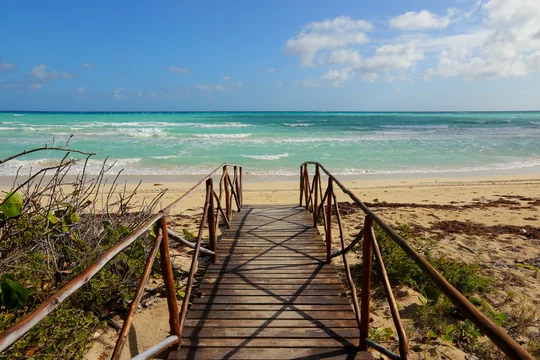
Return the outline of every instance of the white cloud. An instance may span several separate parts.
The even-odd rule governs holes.
[[[208,91],[206,92],[215,91],[220,92],[229,91],[243,87],[243,83],[241,82],[235,82],[237,83],[217,84],[213,85],[207,84],[199,84],[195,85],[196,88],[202,91]]]
[[[82,66],[84,69],[93,70],[95,69],[95,66],[94,65],[87,62],[86,62],[82,64]]]
[[[5,72],[10,72],[15,70],[15,66],[13,64],[5,63],[0,63],[0,73]]]
[[[348,65],[355,67],[359,67],[362,63],[362,57],[357,50],[351,49],[342,49],[338,50],[334,50],[330,55],[329,60],[330,63]]]
[[[231,77],[229,76],[224,76],[221,78],[225,81],[230,81],[231,79]]]
[[[158,98],[157,92],[155,91],[149,91],[148,93],[148,97],[149,96],[152,98]]]
[[[52,80],[61,78],[70,80],[77,79],[79,77],[75,74],[64,72],[60,74],[57,70],[47,72],[47,65],[41,64],[34,67],[28,75],[33,78],[41,81],[45,83],[50,83]]]
[[[377,49],[373,57],[365,59],[361,67],[364,71],[371,72],[383,71],[402,70],[408,69],[414,66],[419,61],[423,59],[424,54],[422,49],[418,48],[414,42],[407,42],[409,43],[394,45],[392,44],[383,46]]]
[[[276,85],[278,87],[282,87],[283,86],[283,82],[277,82]]]
[[[126,100],[127,98],[124,96],[123,91],[124,93],[124,88],[122,87],[115,89],[113,93],[113,97],[118,101]]]
[[[334,87],[342,87],[344,82],[351,80],[354,76],[354,71],[350,67],[345,68],[330,70],[326,73],[320,76],[320,79],[323,80],[331,81],[331,85]]]
[[[419,12],[413,12],[411,11],[390,19],[389,24],[393,27],[400,30],[416,30],[439,29],[443,29],[453,22],[453,15],[457,12],[453,9],[448,9],[448,16],[438,16],[427,10],[423,10]]]
[[[287,41],[285,49],[290,55],[299,55],[301,58],[301,67],[311,67],[315,66],[315,58],[319,52],[332,49],[353,45],[362,45],[369,41],[364,31],[369,31],[373,29],[370,23],[364,20],[354,20],[349,17],[342,16],[331,20],[325,20],[321,22],[313,22],[305,25],[299,34]]]
[[[395,79],[395,77],[394,76],[390,74],[386,74],[384,78],[384,81],[388,83],[392,83]]]
[[[265,71],[268,73],[273,73],[277,70],[274,68],[270,68]]]
[[[31,90],[38,90],[42,88],[43,86],[43,84],[31,84],[27,87]]]
[[[354,20],[350,17],[346,16],[339,16],[332,20],[328,19],[318,22],[312,22],[305,25],[303,30],[324,31],[322,30],[331,31],[347,31],[356,30],[371,31],[373,27],[370,23],[364,20]]]
[[[378,75],[377,73],[369,72],[367,73],[362,74],[361,79],[363,81],[372,83],[376,81],[378,77]]]
[[[171,67],[166,68],[166,71],[173,73],[186,74],[190,73],[191,70],[188,68],[182,68],[173,66],[169,66]]]
[[[540,50],[540,39],[537,35],[540,28],[540,1],[534,0],[489,0],[481,7],[484,17],[480,28],[458,36],[468,38],[472,41],[457,41],[452,37],[446,37],[426,42],[438,50],[438,62],[436,68],[428,69],[423,78],[428,79],[433,76],[452,77],[458,76],[469,80],[508,77],[518,77],[525,76],[539,69],[535,54]]]

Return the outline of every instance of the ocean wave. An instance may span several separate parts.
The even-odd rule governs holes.
[[[215,138],[219,139],[238,138],[246,138],[251,136],[250,132],[245,134],[193,134],[194,137],[203,138]]]
[[[537,126],[540,126],[540,121],[529,121],[529,124]]]
[[[14,114],[12,115],[17,117],[24,116],[22,114]]]
[[[138,138],[157,137],[163,137],[167,136],[167,133],[161,129],[157,128],[136,128],[132,129],[117,129],[117,132],[121,134],[129,136]]]
[[[258,160],[278,160],[278,159],[287,157],[290,155],[287,153],[282,153],[284,154],[268,155],[248,155],[242,154],[243,157]]]
[[[312,126],[315,124],[313,123],[284,123],[283,125],[291,127],[305,127]]]
[[[447,129],[450,127],[447,125],[435,125],[431,124],[429,125],[381,125],[379,126],[383,128],[394,129]]]
[[[249,127],[254,125],[237,122],[215,123],[214,124],[194,123],[186,123],[164,122],[156,122],[147,121],[143,122],[94,122],[84,123],[70,124],[68,125],[81,127],[85,128],[100,127],[116,127],[120,128],[129,127],[154,127],[158,126],[163,127],[183,127],[206,128],[228,128]]]
[[[169,159],[176,158],[180,158],[183,156],[177,155],[168,155],[164,156],[153,156],[149,158],[156,159]]]
[[[0,127],[0,131],[6,131],[17,130],[16,128],[6,127]]]

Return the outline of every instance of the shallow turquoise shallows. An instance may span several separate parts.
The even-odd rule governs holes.
[[[263,175],[297,175],[299,163],[308,160],[317,160],[327,164],[335,174],[361,176],[365,174],[423,174],[477,172],[499,172],[511,174],[540,166],[540,112],[436,113],[306,113],[302,112],[208,113],[24,113],[2,112],[0,116],[0,158],[50,142],[64,143],[73,132],[72,148],[97,153],[89,168],[90,172],[98,171],[101,161],[107,156],[128,174],[153,175],[180,174],[202,174],[223,162],[241,163],[248,173]],[[32,165],[34,169],[55,163],[61,154],[50,152],[39,152],[0,166],[0,175],[13,175],[21,165]]]

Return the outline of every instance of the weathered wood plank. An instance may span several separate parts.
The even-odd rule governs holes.
[[[365,360],[369,360],[373,359],[371,353],[362,351],[352,348],[344,348],[339,348],[202,348],[198,349],[190,348],[184,348],[172,353],[169,359],[173,360],[196,359],[229,359],[234,360],[257,359],[263,360],[274,359],[330,359]]]

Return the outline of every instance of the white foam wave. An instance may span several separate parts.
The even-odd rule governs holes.
[[[395,129],[447,129],[450,127],[447,125],[436,125],[430,124],[432,125],[381,125],[382,128]]]
[[[177,158],[181,158],[181,156],[177,155],[167,155],[165,156],[153,156],[150,158],[155,159],[166,159]]]
[[[251,136],[250,132],[245,134],[193,134],[194,137],[205,138],[216,138],[220,139],[239,138],[246,138]]]
[[[287,153],[282,153],[284,154],[268,155],[243,155],[245,154],[241,155],[246,158],[249,158],[257,160],[270,160],[268,161],[274,160],[278,160],[278,159],[287,157],[290,155]]]
[[[237,122],[215,123],[211,124],[197,123],[186,123],[164,122],[155,122],[148,121],[144,122],[100,122],[78,123],[75,125],[83,128],[102,127],[116,127],[120,128],[131,127],[157,127],[155,126],[164,127],[183,127],[206,128],[228,128],[249,127],[254,125]]]
[[[5,131],[16,130],[15,128],[7,127],[0,127],[0,131]]]
[[[540,126],[540,121],[530,121],[529,124],[537,126]]]
[[[141,138],[156,137],[163,137],[167,136],[167,133],[161,129],[157,128],[135,128],[131,129],[117,129],[117,132],[121,134],[133,137]]]
[[[24,116],[22,114],[14,114],[12,115],[17,117]]]
[[[283,125],[291,127],[305,127],[312,126],[315,124],[313,123],[284,123]]]

